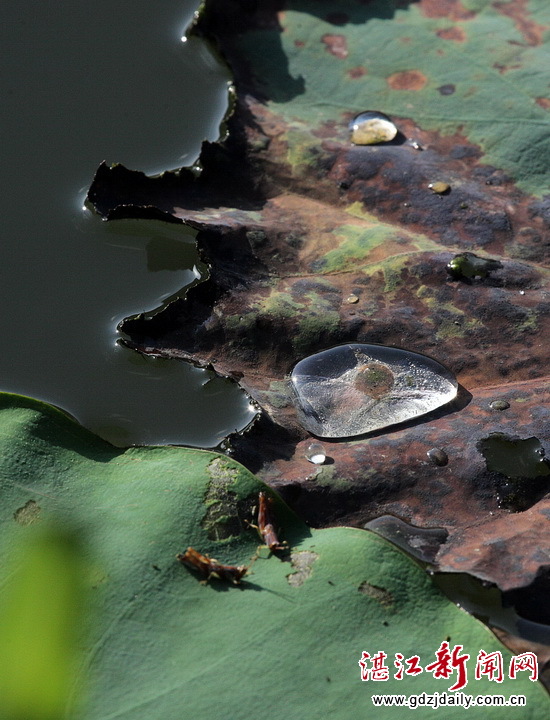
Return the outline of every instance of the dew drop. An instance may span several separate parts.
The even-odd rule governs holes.
[[[392,141],[396,136],[398,131],[397,128],[390,118],[384,114],[376,111],[366,111],[356,116],[351,122],[349,127],[351,132],[351,142],[357,145],[370,145]]]
[[[355,304],[359,301],[359,297],[356,294],[352,293],[346,297],[346,303],[351,304]]]
[[[495,400],[490,403],[489,406],[490,409],[496,411],[502,411],[507,409],[510,407],[510,403],[508,401],[504,400]]]
[[[352,437],[416,418],[447,403],[456,397],[457,384],[453,375],[437,362],[421,354],[378,345],[358,344],[345,344],[313,355],[299,362],[292,371],[291,380],[294,393],[294,403],[300,423],[311,433],[320,437],[333,438]]]
[[[448,273],[455,279],[464,279],[468,280],[476,277],[483,278],[487,277],[490,273],[502,267],[501,262],[488,258],[482,258],[470,252],[465,252],[457,255],[450,261],[446,267]]]
[[[428,458],[436,465],[441,467],[448,464],[448,456],[446,452],[439,448],[433,448],[427,452]]]
[[[311,463],[320,465],[324,463],[326,459],[326,454],[324,446],[318,442],[313,442],[308,445],[306,451],[305,456]]]
[[[437,182],[433,182],[428,185],[429,189],[434,193],[439,195],[448,194],[450,191],[451,187],[448,183],[439,181]]]

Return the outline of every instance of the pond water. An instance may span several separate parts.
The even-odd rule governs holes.
[[[1,128],[4,187],[2,195],[3,230],[0,245],[0,285],[2,289],[0,389],[36,397],[64,408],[89,428],[115,444],[181,444],[214,448],[228,432],[245,427],[255,414],[247,398],[234,383],[182,362],[145,358],[117,344],[116,324],[129,314],[154,310],[198,280],[205,269],[199,262],[191,229],[149,220],[104,222],[83,207],[84,197],[100,161],[117,162],[150,174],[194,163],[203,139],[216,140],[227,105],[228,71],[198,38],[182,39],[199,0],[136,0],[130,4],[112,0],[54,5],[37,1],[6,5],[0,31],[3,53]]]

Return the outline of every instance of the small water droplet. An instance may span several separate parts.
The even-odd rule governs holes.
[[[396,136],[398,131],[397,128],[390,118],[384,114],[376,111],[366,111],[356,116],[351,122],[349,127],[351,132],[351,142],[357,145],[370,145],[392,141]]]
[[[508,409],[510,407],[510,403],[508,401],[502,400],[495,400],[497,401],[492,401],[489,405],[490,410],[501,411]]]
[[[520,290],[519,293],[521,295],[525,295],[525,291],[524,290]]]
[[[313,355],[299,362],[292,371],[291,380],[295,395],[294,402],[302,426],[316,436],[329,438],[351,437],[410,420],[433,410],[449,402],[456,396],[457,384],[452,374],[436,361],[420,354],[378,345],[346,344]]]
[[[316,464],[323,464],[326,459],[326,453],[324,447],[321,443],[317,442],[313,442],[308,445],[306,451],[305,456],[311,463]]]
[[[470,252],[465,252],[457,255],[447,264],[446,268],[448,273],[455,279],[462,279],[485,278],[492,272],[502,267],[501,262],[488,258],[482,258]]]
[[[346,299],[346,303],[350,304],[354,304],[358,302],[359,301],[359,297],[353,293],[351,293]]]
[[[426,453],[428,457],[436,466],[444,466],[448,464],[448,456],[446,452],[439,448],[433,448]]]
[[[433,182],[428,185],[429,189],[431,189],[433,193],[441,195],[446,194],[450,192],[451,188],[450,184],[443,182],[439,181],[437,182]]]

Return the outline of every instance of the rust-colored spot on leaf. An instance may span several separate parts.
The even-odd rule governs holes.
[[[305,42],[300,40],[295,40],[294,43],[295,46],[299,48],[301,48],[305,46]]]
[[[348,55],[347,40],[345,36],[337,34],[324,34],[321,39],[326,46],[327,51],[339,59],[345,59]]]
[[[438,30],[436,34],[441,38],[447,40],[451,40],[457,42],[465,42],[466,39],[466,35],[463,29],[457,26]]]
[[[536,100],[537,104],[545,109],[550,109],[550,98],[542,97],[537,97]]]
[[[412,90],[417,91],[422,89],[427,84],[427,78],[423,73],[417,70],[407,70],[392,74],[387,79],[387,83],[392,89],[399,90]]]
[[[510,66],[499,63],[495,63],[494,62],[493,67],[498,70],[500,74],[504,74],[509,71],[514,69],[518,69],[521,68],[521,64],[510,65]]]
[[[537,46],[542,43],[544,31],[548,30],[548,26],[539,24],[529,18],[528,5],[528,0],[511,0],[511,2],[494,2],[493,7],[500,13],[513,20],[515,27],[523,36],[527,45],[532,46]]]
[[[367,74],[367,69],[363,66],[357,66],[347,71],[348,76],[353,79],[357,79]]]
[[[426,17],[435,18],[447,17],[453,21],[470,19],[475,16],[475,12],[466,9],[459,0],[422,0],[419,4],[421,10]]]

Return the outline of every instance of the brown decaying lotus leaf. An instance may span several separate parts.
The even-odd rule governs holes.
[[[121,167],[100,167],[88,197],[106,218],[164,213],[165,219],[185,222],[198,230],[197,243],[211,270],[210,278],[150,320],[137,317],[122,324],[130,346],[140,351],[212,365],[219,373],[234,377],[261,405],[265,414],[247,434],[233,438],[235,457],[278,490],[314,525],[359,524],[389,512],[420,526],[443,526],[450,533],[437,558],[440,569],[473,573],[508,590],[528,586],[550,559],[550,498],[537,499],[526,511],[513,514],[499,508],[496,490],[498,479],[488,471],[475,443],[493,431],[549,442],[547,358],[550,329],[547,204],[521,192],[507,174],[483,163],[483,151],[459,133],[438,135],[404,116],[394,119],[404,138],[413,137],[424,152],[406,143],[372,147],[351,146],[347,126],[354,113],[342,107],[342,122],[308,127],[278,111],[265,95],[265,88],[237,47],[233,30],[245,35],[258,28],[279,27],[274,3],[259,3],[255,11],[238,12],[232,2],[233,22],[225,24],[223,2],[209,2],[198,30],[214,39],[235,72],[237,99],[227,139],[219,145],[204,143],[199,178],[187,171],[154,179]],[[378,343],[427,354],[453,371],[462,387],[454,404],[423,419],[363,438],[324,443],[329,460],[314,468],[303,455],[311,437],[298,425],[285,382],[294,364],[305,356],[344,342]],[[481,281],[463,282],[450,279],[444,270],[449,259],[465,249],[500,260],[502,267]],[[419,4],[427,17],[448,17],[448,34],[455,20],[468,20],[474,13],[456,11],[460,4],[425,2]],[[437,177],[446,177],[453,192],[439,196],[425,189]],[[436,466],[425,453],[439,447],[448,454],[448,465]],[[488,406],[496,399],[506,399],[511,407],[498,413]],[[292,134],[304,140],[290,145]]]

